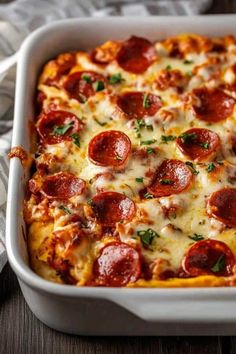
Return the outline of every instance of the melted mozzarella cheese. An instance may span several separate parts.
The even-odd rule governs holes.
[[[145,261],[152,263],[162,262],[164,268],[176,271],[180,269],[184,256],[194,242],[193,235],[220,240],[227,243],[236,256],[236,231],[226,227],[219,221],[207,215],[207,203],[211,193],[228,186],[232,187],[228,165],[236,163],[236,158],[233,154],[231,138],[236,130],[236,108],[231,116],[224,122],[208,123],[197,118],[192,108],[185,100],[194,88],[205,86],[216,87],[222,83],[233,84],[236,78],[231,66],[236,62],[236,53],[235,46],[231,46],[217,65],[212,65],[212,55],[207,53],[187,53],[185,59],[181,59],[168,57],[168,52],[163,43],[157,42],[155,47],[158,58],[141,76],[124,71],[115,60],[106,66],[100,66],[92,63],[88,55],[80,52],[77,55],[77,64],[71,69],[70,73],[83,70],[93,70],[108,78],[115,74],[121,74],[123,81],[91,96],[83,105],[75,99],[71,99],[64,89],[40,84],[38,88],[45,94],[44,109],[48,108],[53,103],[59,109],[74,113],[86,125],[80,133],[80,148],[72,142],[62,142],[58,144],[44,146],[43,153],[49,153],[58,158],[58,162],[49,167],[52,174],[61,170],[69,171],[86,181],[87,189],[84,195],[71,198],[66,204],[72,214],[66,214],[61,211],[59,203],[54,202],[51,206],[52,221],[46,224],[41,222],[42,210],[38,205],[30,206],[32,215],[29,236],[29,246],[34,262],[33,267],[40,275],[48,279],[61,282],[60,278],[47,264],[47,251],[42,246],[47,238],[52,236],[54,231],[63,230],[71,225],[71,216],[85,207],[87,199],[102,191],[114,191],[123,193],[135,201],[137,210],[133,219],[125,222],[116,224],[115,235],[120,237],[121,241],[140,248]],[[214,161],[216,169],[211,172],[207,171],[207,163],[198,164],[194,166],[197,172],[189,189],[179,194],[147,200],[140,199],[139,192],[150,184],[155,171],[164,159],[178,159],[185,162],[189,160],[179,151],[174,140],[163,144],[162,136],[172,135],[176,137],[192,127],[211,129],[219,135],[221,140],[221,149],[215,160],[224,160],[223,166]],[[118,130],[127,134],[131,141],[133,150],[130,154],[129,160],[124,170],[118,172],[109,167],[98,166],[89,159],[88,146],[91,139],[101,132],[108,130]],[[91,278],[93,262],[105,244],[115,240],[114,236],[101,235],[101,227],[91,215],[81,216],[87,223],[87,229],[94,238],[84,239],[68,256],[72,263],[71,273],[79,285],[84,285]],[[114,97],[128,91],[137,91],[150,92],[160,97],[163,105],[155,115],[142,118],[146,126],[140,127],[138,134],[135,120],[128,120],[122,112],[117,108]],[[180,93],[176,87],[169,87],[164,90],[157,89],[156,81],[161,70],[174,70],[178,69],[187,80]],[[154,230],[155,236],[148,246],[143,243],[139,233],[149,229]],[[142,149],[153,148],[156,152],[142,158],[133,152]],[[34,255],[41,249],[42,253],[38,261]],[[65,258],[64,250],[58,247],[58,252]],[[219,77],[215,78],[215,73],[220,70]],[[142,144],[146,141],[153,141],[148,145]]]

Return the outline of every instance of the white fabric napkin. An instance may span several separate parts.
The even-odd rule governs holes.
[[[89,16],[112,16],[116,15],[127,16],[170,15],[186,15],[197,14],[206,10],[212,0],[150,0],[145,1],[129,0],[126,1],[112,0],[16,0],[10,3],[0,5],[0,60],[13,54],[19,49],[21,43],[28,33],[46,23],[65,18],[73,18]],[[12,126],[14,97],[15,75],[15,69],[11,69],[5,76],[0,76],[0,273],[7,260],[6,252],[4,243],[5,225],[5,217],[7,188],[8,170],[8,160],[6,155],[10,147]]]

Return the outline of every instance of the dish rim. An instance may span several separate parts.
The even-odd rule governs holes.
[[[6,219],[6,245],[9,262],[17,275],[23,282],[38,290],[61,296],[74,297],[85,297],[104,298],[114,300],[119,297],[130,296],[142,296],[146,295],[151,296],[172,297],[179,298],[186,297],[190,300],[194,300],[198,297],[200,300],[213,298],[211,297],[222,299],[222,295],[226,301],[226,299],[236,295],[236,287],[204,287],[198,288],[194,287],[188,288],[118,288],[96,287],[79,287],[63,284],[57,284],[42,278],[32,271],[30,267],[26,265],[21,256],[16,249],[17,235],[16,221],[18,208],[17,203],[13,204],[13,197],[19,195],[19,187],[14,183],[17,178],[20,178],[22,167],[18,159],[14,158],[10,161],[9,178],[9,183]],[[96,22],[117,23],[135,22],[140,21],[145,23],[147,18],[129,17],[108,17],[106,18],[89,18],[69,19],[58,21],[44,26],[31,33],[24,41],[21,47],[18,60],[15,106],[14,117],[14,126],[13,131],[12,146],[22,145],[22,134],[18,133],[20,127],[25,118],[15,119],[20,117],[18,113],[23,103],[19,101],[22,96],[20,82],[25,79],[24,66],[24,62],[27,55],[28,55],[33,44],[38,41],[47,33],[53,30],[59,29],[65,26],[79,24],[85,22],[92,23]],[[232,20],[236,18],[236,15],[230,14],[231,15],[185,16],[175,16],[171,17],[172,22],[178,22],[191,23],[191,21],[208,21],[213,22],[216,26],[216,20],[227,18]],[[154,16],[148,19],[149,22],[170,20],[170,16]]]

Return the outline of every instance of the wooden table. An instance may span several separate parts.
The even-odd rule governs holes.
[[[15,276],[7,264],[0,276],[0,354],[71,354],[75,353],[88,354],[124,354],[128,353],[133,354],[155,353],[160,354],[184,353],[199,354],[217,354],[236,353],[236,337],[146,337],[142,338],[138,337],[82,337],[62,334],[50,329],[37,320],[28,308],[24,300]],[[211,8],[207,13],[236,13],[236,0],[215,0]],[[0,0],[0,2],[8,2],[8,0]]]

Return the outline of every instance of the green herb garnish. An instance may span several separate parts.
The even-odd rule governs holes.
[[[85,81],[87,81],[85,82],[89,84],[92,83],[91,77],[89,75],[85,74],[82,76],[82,79]]]
[[[82,103],[85,103],[87,101],[87,97],[84,95],[80,93],[78,93],[79,98]]]
[[[143,183],[143,177],[139,177],[135,179],[137,181],[135,182]]]
[[[183,143],[190,143],[195,142],[195,141],[197,138],[197,134],[195,133],[182,133],[179,137]]]
[[[149,147],[150,148],[146,148],[148,149],[146,150],[148,154],[154,153],[156,151],[154,149]]]
[[[204,240],[204,237],[202,235],[194,233],[194,235],[192,236],[187,236],[192,240],[193,240],[197,242],[197,241]]]
[[[166,70],[171,70],[172,68],[172,66],[171,65],[167,65],[165,69]]]
[[[72,121],[67,124],[59,126],[55,126],[52,133],[54,135],[63,136],[68,130],[74,126],[74,122]]]
[[[160,237],[153,229],[149,228],[149,229],[137,231],[137,235],[140,237],[141,241],[144,246],[150,246],[152,243],[154,238],[156,237]]]
[[[143,107],[147,109],[150,108],[151,103],[148,97],[148,95],[146,92],[143,97]]]
[[[104,126],[108,123],[104,122],[101,122],[96,118],[94,118],[94,120],[97,124],[101,126]]]
[[[122,162],[123,158],[118,154],[116,154],[115,157],[116,160],[121,160]]]
[[[225,256],[223,253],[218,259],[216,263],[215,263],[211,269],[212,272],[217,273],[221,271],[225,268]]]
[[[210,144],[207,142],[203,143],[199,143],[199,145],[205,149],[208,149]]]
[[[146,125],[146,128],[149,130],[153,131],[153,125],[149,124],[150,125]]]
[[[147,192],[147,193],[144,194],[144,198],[147,199],[152,199],[153,197],[153,195]]]
[[[215,169],[215,166],[213,162],[212,162],[207,165],[206,170],[209,174],[211,172]]]
[[[156,142],[156,139],[152,139],[152,140],[141,141],[140,144],[141,145],[150,145]]]
[[[191,60],[184,60],[184,64],[193,64],[193,61]]]
[[[159,183],[160,181],[160,184],[165,185],[172,185],[174,182],[172,180],[168,179],[160,179]]]
[[[185,164],[188,166],[192,173],[196,175],[199,174],[199,170],[198,172],[195,168],[195,165],[191,162],[190,161],[186,161]]]
[[[165,143],[166,144],[170,141],[174,141],[176,138],[176,136],[171,135],[165,136],[167,135],[162,135],[161,138],[161,143]]]
[[[145,127],[149,130],[153,131],[153,125],[149,124],[145,124],[147,123],[143,120],[145,119],[137,119],[135,122],[135,126],[134,128],[136,132],[136,137],[139,138],[141,137],[141,129]]]
[[[88,206],[89,205],[92,205],[93,203],[93,201],[90,197],[87,201]]]
[[[135,128],[137,138],[140,138],[141,136],[141,132],[140,132],[143,126],[144,128],[146,125],[145,121],[142,119],[138,119],[136,120],[135,121],[135,125],[134,130]]]
[[[64,211],[66,214],[72,214],[72,213],[68,208],[63,205],[61,205],[60,204],[59,209]]]
[[[80,147],[80,142],[79,135],[77,133],[73,133],[73,134],[69,136],[73,139],[73,143],[77,146]]]
[[[119,83],[124,80],[122,77],[121,73],[118,73],[114,74],[110,77],[109,82],[112,86],[113,85]]]
[[[105,87],[104,82],[99,80],[95,82],[94,87],[96,92],[102,91]]]
[[[134,197],[135,195],[134,190],[133,189],[130,185],[125,183],[124,185],[129,188],[129,189],[132,193]],[[124,194],[125,194],[125,193],[124,192]]]

